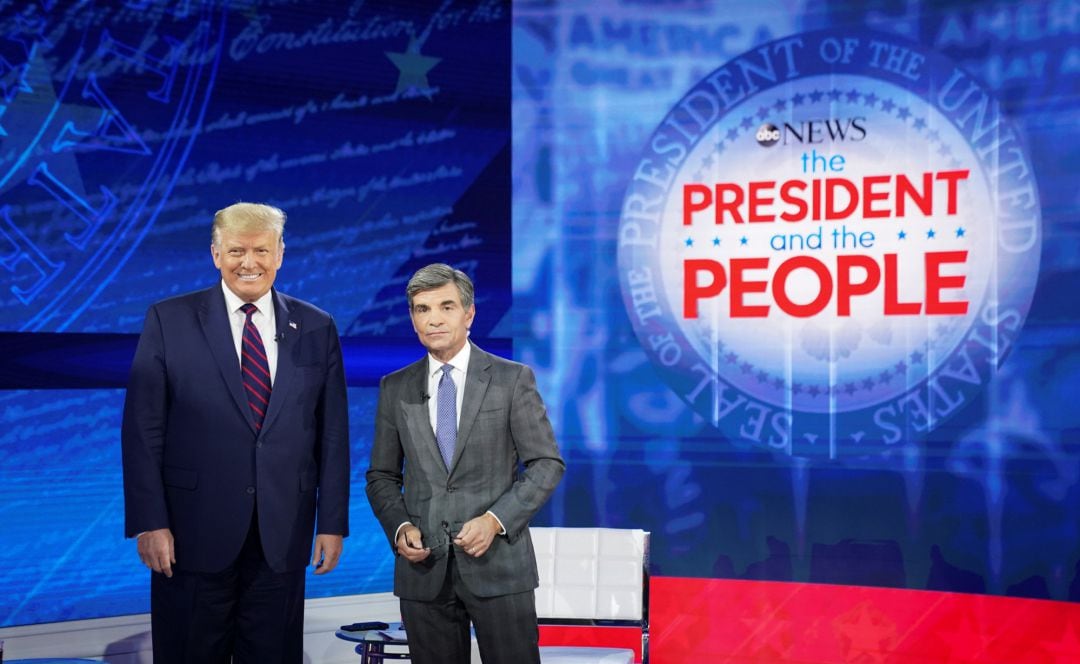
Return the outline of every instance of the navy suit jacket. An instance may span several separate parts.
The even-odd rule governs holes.
[[[410,522],[421,529],[424,545],[433,549],[429,558],[415,565],[402,556],[396,558],[394,592],[403,599],[427,601],[435,599],[445,578],[451,536],[460,531],[464,523],[491,510],[503,523],[507,536],[497,536],[488,551],[480,558],[455,555],[463,582],[476,596],[489,597],[528,591],[538,587],[537,565],[527,524],[554,491],[566,470],[531,369],[527,366],[492,355],[472,345],[455,451],[448,470],[438,449],[428,410],[427,356],[381,380],[370,468],[366,474],[368,499],[393,549],[395,535],[401,523]]]
[[[122,430],[126,531],[128,538],[145,531],[169,527],[175,537],[176,567],[195,572],[218,572],[234,561],[242,547],[256,506],[264,555],[271,568],[278,572],[302,568],[309,562],[317,516],[319,533],[347,535],[350,470],[346,389],[339,337],[331,316],[311,305],[273,290],[277,337],[263,342],[278,344],[277,370],[262,430],[257,432],[244,389],[221,284],[157,303],[149,309],[134,357],[125,402]]]

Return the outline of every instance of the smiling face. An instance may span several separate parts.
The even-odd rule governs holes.
[[[246,302],[253,302],[267,293],[273,285],[277,270],[282,266],[284,246],[278,234],[273,231],[239,232],[221,230],[218,235],[218,241],[210,246],[215,266],[219,269],[225,284],[232,292]]]
[[[449,283],[440,287],[416,293],[412,296],[412,305],[410,313],[414,329],[420,341],[436,359],[446,362],[453,358],[464,346],[475,315],[475,306],[471,305],[467,309],[462,306],[460,293],[455,283]]]

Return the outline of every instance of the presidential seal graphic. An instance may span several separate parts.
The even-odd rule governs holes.
[[[796,35],[757,47],[704,77],[672,108],[648,141],[624,198],[618,237],[620,278],[625,304],[641,344],[672,389],[733,442],[757,445],[791,455],[834,458],[878,454],[899,443],[921,439],[981,392],[1020,333],[1036,284],[1040,251],[1040,211],[1034,175],[1019,136],[982,84],[942,56],[887,34],[823,31]]]
[[[8,3],[0,9],[0,269],[0,329],[31,331],[65,331],[138,246],[168,198],[200,128],[221,53],[225,13],[222,3],[145,0],[122,3]]]

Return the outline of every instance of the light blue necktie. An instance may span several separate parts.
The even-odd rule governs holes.
[[[447,469],[450,470],[455,448],[457,431],[456,400],[457,388],[451,376],[452,365],[446,364],[441,367],[443,374],[438,385],[437,402],[436,433],[437,444]]]

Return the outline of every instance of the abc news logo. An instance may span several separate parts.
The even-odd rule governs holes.
[[[755,135],[756,140],[762,147],[771,147],[781,142],[786,145],[791,143],[808,144],[821,144],[826,142],[841,141],[857,142],[865,139],[867,132],[865,126],[867,118],[860,116],[841,119],[834,118],[806,120],[795,124],[784,122],[782,128],[770,123],[765,123],[760,126]]]

